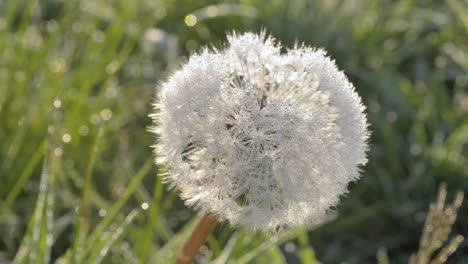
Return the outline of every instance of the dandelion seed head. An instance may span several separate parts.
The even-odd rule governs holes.
[[[274,231],[288,227],[295,227],[322,220],[347,190],[348,183],[359,178],[359,167],[367,162],[366,156],[368,133],[364,107],[353,86],[324,51],[306,47],[300,47],[281,54],[281,45],[264,34],[245,33],[230,35],[225,49],[215,51],[205,50],[189,59],[188,63],[170,77],[160,88],[153,118],[158,142],[155,147],[156,161],[167,165],[168,172],[164,177],[171,187],[177,188],[188,205],[195,206],[202,211],[214,213],[233,224],[255,230]]]

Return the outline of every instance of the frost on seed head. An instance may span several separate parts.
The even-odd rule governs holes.
[[[295,48],[282,55],[281,47],[273,38],[250,33],[240,35],[234,34],[229,37],[225,50],[211,51],[206,50],[194,56],[161,87],[153,116],[155,126],[153,130],[158,136],[155,152],[158,163],[164,163],[169,168],[165,178],[168,183],[179,190],[186,203],[206,212],[211,212],[235,225],[239,225],[255,230],[273,231],[287,227],[294,227],[322,220],[330,208],[337,204],[340,196],[347,191],[347,184],[359,177],[359,166],[367,162],[366,156],[368,133],[364,107],[353,86],[324,51],[306,47]]]

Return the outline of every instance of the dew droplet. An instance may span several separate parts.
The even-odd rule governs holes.
[[[71,135],[67,133],[65,133],[62,137],[62,141],[65,143],[69,143],[71,140]]]
[[[195,15],[191,14],[190,14],[186,16],[184,21],[187,26],[192,27],[196,25],[198,21],[197,22],[197,17]]]
[[[88,135],[89,131],[89,130],[88,126],[84,125],[81,125],[78,130],[78,132],[81,136],[85,136]]]
[[[63,152],[62,148],[58,147],[56,148],[55,148],[53,152],[55,156],[59,157],[62,156]]]
[[[58,109],[59,108],[60,108],[62,104],[61,100],[57,99],[55,99],[53,103],[53,106]]]
[[[112,116],[112,112],[108,109],[103,109],[100,113],[100,118],[102,118],[102,120],[106,121],[110,120],[110,119]]]

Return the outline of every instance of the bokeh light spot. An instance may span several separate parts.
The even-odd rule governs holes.
[[[184,21],[187,26],[192,27],[196,25],[198,21],[197,22],[197,17],[195,15],[191,14],[186,16]]]

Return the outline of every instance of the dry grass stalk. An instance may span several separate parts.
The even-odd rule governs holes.
[[[430,205],[429,213],[428,213],[421,238],[418,252],[411,255],[409,262],[409,264],[440,264],[445,262],[449,256],[453,254],[463,240],[463,236],[459,235],[455,236],[445,247],[441,248],[447,240],[457,216],[458,211],[463,201],[463,192],[458,191],[453,202],[447,205],[445,204],[447,195],[446,184],[442,183],[440,186],[437,200]],[[440,249],[439,253],[435,257],[431,259],[431,256]]]

